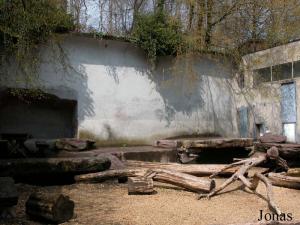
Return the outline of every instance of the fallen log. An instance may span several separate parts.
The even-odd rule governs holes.
[[[145,175],[147,171],[146,169],[138,168],[134,168],[130,169],[125,169],[109,170],[101,172],[85,174],[80,175],[76,175],[74,178],[76,182],[81,182],[94,183],[101,182],[107,180],[116,178],[133,177],[143,176]]]
[[[161,182],[167,183],[184,188],[188,189],[189,190],[197,192],[201,191],[208,192],[215,188],[215,182],[212,178],[212,180],[208,180],[191,175],[179,172],[171,171],[172,170],[158,169],[152,169],[154,170],[150,170],[153,174],[153,180]]]
[[[129,178],[128,179],[128,193],[129,195],[136,194],[151,194],[154,192],[153,185],[153,180],[152,178],[142,177],[131,177]]]
[[[265,152],[266,151],[270,148],[272,147],[276,147],[278,150],[279,151],[279,155],[284,158],[291,159],[300,158],[300,144],[282,143],[255,143],[254,145],[255,151],[261,151]]]
[[[300,179],[299,177],[295,177],[287,176],[282,173],[269,173],[268,176],[269,179],[271,180],[272,184],[276,186],[289,188],[294,189],[300,189]]]
[[[50,194],[32,193],[26,203],[26,214],[36,219],[41,219],[46,221],[50,221],[56,223],[61,223],[65,222],[69,220],[73,217],[74,213],[74,201],[70,200],[68,196],[65,196],[61,194]]]
[[[96,173],[80,175],[75,176],[75,181],[80,182],[97,182],[102,181],[113,178],[126,177],[137,177],[141,176],[146,177],[150,175],[153,179],[153,180],[171,184],[188,189],[189,190],[200,192],[198,191],[204,191],[209,192],[215,185],[215,180],[208,180],[187,174],[179,172],[169,170],[159,169],[149,169],[149,170],[141,168],[136,168],[134,169],[110,170]]]
[[[297,177],[300,177],[300,168],[292,168],[290,169],[286,172],[287,177],[288,176]]]
[[[139,161],[131,160],[127,160],[125,163],[126,166],[130,168],[137,168],[158,169],[163,169],[175,171],[189,174],[197,176],[207,176],[219,171],[223,169],[226,165],[224,164],[188,164],[170,163],[148,162]],[[221,175],[231,175],[235,172],[236,172],[237,168],[230,168],[223,171],[222,171]]]
[[[177,147],[183,148],[186,149],[191,148],[195,148],[194,151],[204,149],[216,149],[237,148],[242,148],[251,147],[253,144],[253,139],[249,138],[216,138],[214,139],[199,139],[177,140]]]
[[[88,157],[84,158],[34,158],[18,159],[0,160],[0,176],[10,176],[14,177],[16,176],[20,177],[22,176],[58,174],[75,174],[90,173],[104,170],[109,169],[111,163],[109,159],[104,157]]]

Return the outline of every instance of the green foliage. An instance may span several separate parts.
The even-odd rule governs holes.
[[[180,23],[176,20],[173,19],[163,12],[156,12],[156,13],[140,15],[137,18],[136,24],[133,32],[133,36],[139,46],[144,50],[145,50],[151,62],[154,63],[158,56],[175,55],[179,49],[179,48],[182,43],[182,35]]]
[[[39,58],[38,56],[34,57],[38,51],[38,46],[43,43],[47,42],[56,32],[64,32],[73,29],[72,17],[66,13],[62,6],[62,0],[53,0],[49,1],[43,0],[0,0],[0,44],[2,52],[4,52],[3,57],[9,57],[13,56],[22,72],[28,75],[35,72],[38,64]]]

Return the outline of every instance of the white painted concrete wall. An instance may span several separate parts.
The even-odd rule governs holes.
[[[156,70],[152,73],[144,53],[138,48],[129,43],[117,41],[101,40],[79,36],[66,35],[62,41],[61,45],[67,57],[64,57],[69,68],[63,68],[61,64],[56,62],[60,60],[59,54],[50,47],[44,51],[43,62],[38,80],[29,86],[41,87],[45,91],[67,99],[74,99],[78,101],[78,130],[86,130],[93,133],[102,138],[107,138],[111,130],[115,138],[139,139],[144,138],[150,140],[187,133],[217,133],[223,136],[230,137],[238,136],[236,121],[236,107],[230,85],[232,72],[230,65],[211,58],[207,56],[180,59],[175,62],[171,57],[160,59]],[[2,76],[1,85],[5,87],[26,87],[24,81],[16,82],[16,78],[11,73],[8,77]]]

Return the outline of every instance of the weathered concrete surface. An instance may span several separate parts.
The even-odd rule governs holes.
[[[296,86],[296,105],[300,105],[300,84],[299,76],[294,76],[293,79],[284,80],[265,83],[259,86],[255,86],[253,83],[253,70],[268,67],[289,62],[294,62],[300,60],[300,41],[289,43],[289,44],[276,47],[244,56],[243,59],[243,65],[245,80],[245,88],[241,91],[237,86],[236,89],[240,94],[235,96],[236,98],[237,107],[245,106],[250,108],[249,119],[249,125],[248,136],[251,137],[255,136],[255,123],[264,124],[269,131],[275,134],[283,134],[283,128],[281,114],[281,83],[295,82]],[[300,142],[300,123],[296,122],[296,141]],[[296,117],[300,119],[300,108],[296,107]]]
[[[216,133],[229,137],[238,137],[236,122],[236,109],[230,84],[232,72],[231,64],[221,59],[209,56],[178,58],[175,62],[173,58],[168,57],[160,59],[155,72],[151,70],[144,53],[138,48],[129,43],[116,41],[100,40],[84,37],[69,35],[62,39],[61,46],[65,54],[62,58],[57,48],[50,45],[47,49],[43,49],[43,62],[41,66],[38,79],[30,84],[22,81],[23,77],[14,77],[14,67],[0,77],[1,85],[5,87],[35,87],[42,88],[45,92],[54,94],[61,98],[74,100],[78,101],[77,110],[78,129],[82,132],[90,132],[103,139],[108,138],[146,139],[152,141],[160,137],[174,136],[179,134],[204,133]],[[63,65],[57,61],[64,58]],[[46,113],[50,118],[50,113]]]

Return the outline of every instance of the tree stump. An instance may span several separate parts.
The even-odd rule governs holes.
[[[26,203],[26,214],[33,218],[52,222],[57,223],[61,223],[65,222],[69,220],[73,217],[74,211],[74,201],[70,200],[68,196],[65,196],[61,194],[50,194],[32,193]]]
[[[154,192],[153,187],[153,180],[152,178],[140,177],[131,177],[129,178],[128,179],[128,193],[129,195],[136,194],[151,194]]]

